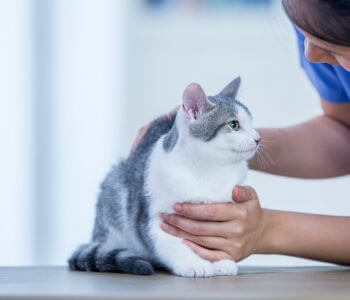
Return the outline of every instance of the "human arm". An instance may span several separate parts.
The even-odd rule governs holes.
[[[350,104],[335,104],[322,100],[323,115],[301,124],[286,128],[263,128],[258,130],[262,138],[262,156],[266,155],[264,164],[262,164],[257,154],[249,163],[251,169],[279,175],[304,178],[324,178],[350,174]]]

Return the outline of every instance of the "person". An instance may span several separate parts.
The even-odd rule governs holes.
[[[273,140],[275,143],[268,143],[264,149],[274,162],[263,168],[255,157],[249,163],[251,169],[284,176],[303,178],[326,178],[350,174],[350,1],[338,0],[282,0],[284,9],[296,29],[300,54],[301,65],[320,95],[323,114],[302,124],[287,128],[272,128],[258,129],[262,139]],[[161,228],[170,234],[183,238],[185,243],[196,253],[205,259],[212,261],[227,259],[238,261],[252,254],[281,254],[346,265],[350,265],[350,217],[320,215],[265,209],[260,206],[258,195],[252,187],[246,186],[234,187],[232,197],[235,203],[211,205],[178,203],[174,207],[176,214],[164,214]],[[140,131],[138,139],[142,138],[145,128]]]

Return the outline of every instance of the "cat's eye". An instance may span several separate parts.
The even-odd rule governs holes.
[[[230,127],[229,128],[235,131],[237,131],[241,128],[240,127],[239,121],[235,120],[229,122],[226,124]]]

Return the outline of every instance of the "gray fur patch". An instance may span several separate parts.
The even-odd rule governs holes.
[[[172,128],[169,132],[164,138],[163,143],[163,147],[166,152],[171,152],[175,146],[177,142],[179,135],[176,125],[175,123]]]
[[[234,100],[235,104],[239,106],[244,109],[248,116],[249,116],[252,121],[252,118],[253,120],[252,115],[248,108],[243,104],[237,100]]]
[[[211,102],[215,104],[215,107],[200,120],[190,126],[190,131],[193,136],[207,142],[215,138],[220,130],[226,123],[228,119],[232,118],[236,118],[238,113],[238,106],[242,107],[251,118],[251,115],[248,109],[240,102],[231,98],[218,95],[219,96],[209,96],[208,98]]]
[[[252,120],[252,115],[248,108],[243,104],[239,101],[235,99],[232,99],[228,97],[224,97],[219,94],[220,95],[214,96],[209,96],[208,99],[212,102],[216,104],[224,103],[227,105],[231,106],[236,112],[237,114],[237,106],[239,106],[244,109],[247,114]]]

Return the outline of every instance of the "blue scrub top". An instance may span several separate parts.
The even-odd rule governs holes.
[[[298,40],[298,44],[299,48],[301,65],[304,70],[315,88],[318,92],[321,98],[330,102],[337,103],[350,103],[350,72],[343,68],[324,63],[312,63],[307,60],[304,53],[304,37],[302,33],[296,29]]]

